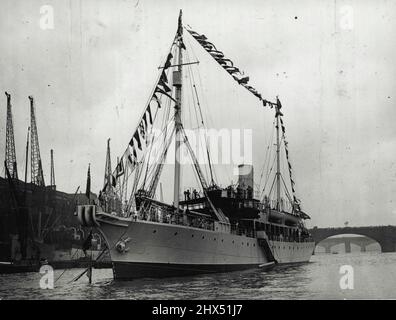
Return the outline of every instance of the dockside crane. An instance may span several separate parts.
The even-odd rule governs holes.
[[[52,189],[55,190],[56,188],[55,178],[54,163],[53,149],[52,148],[50,152],[51,156],[51,169],[50,184]]]
[[[11,102],[11,96],[9,93],[5,92],[7,99],[7,109],[6,132],[6,141],[5,160],[5,164],[8,171],[12,179],[18,179],[17,166],[15,146],[14,132],[13,125],[12,109]],[[6,173],[7,174],[7,169]]]
[[[41,157],[40,155],[39,142],[36,121],[34,104],[34,100],[32,96],[29,96],[30,103],[31,125],[31,179],[31,183],[40,186],[45,186]]]

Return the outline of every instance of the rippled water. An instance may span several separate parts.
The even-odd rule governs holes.
[[[268,272],[257,270],[177,278],[159,279],[142,279],[126,282],[116,282],[112,280],[112,273],[111,269],[93,270],[93,284],[88,284],[88,278],[84,275],[79,281],[70,283],[72,279],[82,271],[78,269],[67,270],[55,284],[55,289],[44,290],[39,288],[39,282],[42,275],[38,273],[32,273],[8,275],[0,275],[0,299],[7,299],[368,299],[396,299],[396,253],[360,253],[358,254],[318,255],[312,257],[310,263],[285,267],[278,267]],[[353,267],[354,273],[354,289],[341,290],[339,282],[342,275],[339,268],[343,265],[349,265]],[[63,270],[55,270],[55,280],[59,277]]]

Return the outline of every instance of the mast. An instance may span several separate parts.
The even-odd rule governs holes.
[[[6,132],[6,139],[5,162],[8,169],[10,173],[12,179],[18,179],[17,166],[16,157],[15,144],[12,113],[11,100],[11,96],[9,93],[5,92],[7,99],[7,109]]]
[[[280,211],[281,193],[281,182],[280,161],[280,143],[279,122],[279,118],[280,114],[279,107],[278,105],[275,106],[276,112],[276,147],[277,165],[276,178],[277,192],[277,196],[276,207],[278,211]]]
[[[107,143],[106,163],[105,166],[104,185],[104,189],[105,189],[110,187],[112,182],[111,179],[112,172],[111,171],[111,163],[110,144],[110,138],[108,138]]]
[[[178,60],[177,62],[178,66],[177,71],[173,71],[173,84],[175,87],[175,96],[176,100],[175,111],[175,160],[174,183],[174,205],[178,210],[179,206],[180,182],[181,169],[180,166],[180,156],[181,152],[180,148],[181,144],[181,137],[180,133],[182,125],[181,118],[182,96],[182,62],[183,64],[182,48],[183,44],[182,39],[183,34],[182,19],[182,10],[180,10],[178,22],[177,38],[178,40]]]

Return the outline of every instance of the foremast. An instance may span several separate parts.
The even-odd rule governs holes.
[[[177,70],[173,74],[173,84],[175,87],[175,99],[176,99],[174,120],[175,122],[175,159],[174,182],[174,199],[173,204],[178,210],[179,206],[180,184],[181,171],[180,160],[181,149],[180,151],[181,143],[181,135],[182,123],[181,119],[182,97],[182,78],[183,50],[183,37],[182,14],[182,10],[180,10],[178,22],[178,26],[176,38],[178,51]]]

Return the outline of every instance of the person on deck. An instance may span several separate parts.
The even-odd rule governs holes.
[[[198,197],[198,192],[195,188],[193,191],[193,199],[197,199]]]

